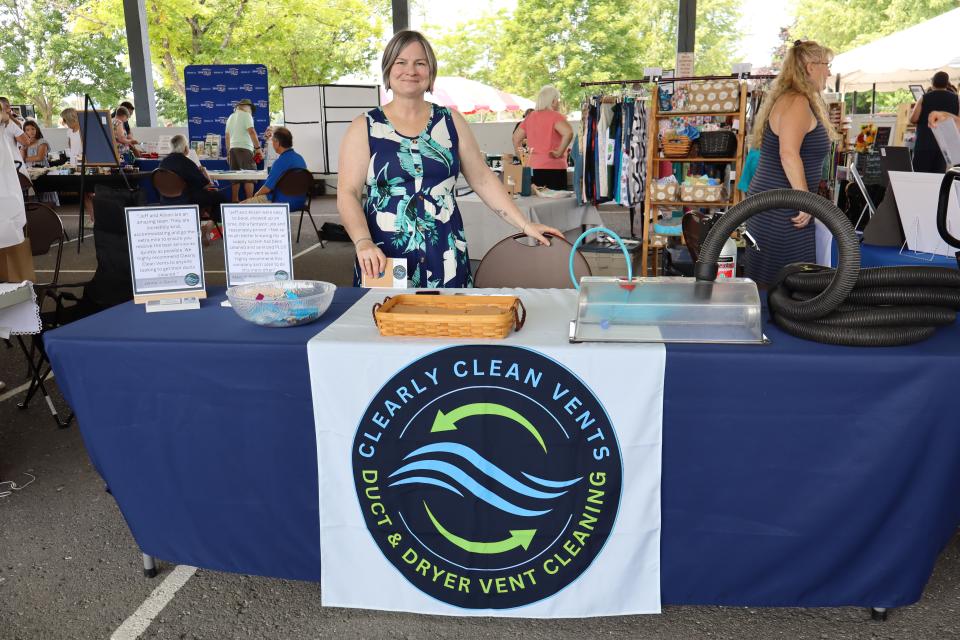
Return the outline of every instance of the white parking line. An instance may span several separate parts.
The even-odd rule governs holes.
[[[30,383],[27,382],[0,395],[0,402],[3,402],[16,396],[29,388]],[[47,380],[51,379],[55,376],[51,373]]]
[[[185,565],[178,565],[123,624],[111,635],[111,640],[136,640],[149,626],[153,620],[165,607],[172,599],[177,591],[193,576],[198,568]]]
[[[293,255],[293,259],[296,259],[312,251],[322,245],[318,242],[310,247]]]

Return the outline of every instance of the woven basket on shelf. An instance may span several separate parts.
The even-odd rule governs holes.
[[[689,154],[692,144],[692,140],[688,137],[683,135],[669,134],[664,134],[662,142],[662,148],[664,156],[668,158],[681,158],[685,157]]]
[[[698,140],[699,156],[706,158],[732,158],[736,156],[737,150],[737,136],[732,130],[719,130],[717,131],[706,131],[702,132]]]
[[[509,335],[511,329],[520,330],[526,320],[526,311],[521,301],[513,296],[448,295],[427,295],[405,294],[388,298],[373,306],[373,317],[382,336],[481,338],[501,339]]]

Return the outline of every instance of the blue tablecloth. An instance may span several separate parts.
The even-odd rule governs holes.
[[[900,247],[892,247],[871,245],[862,242],[860,246],[861,252],[861,266],[866,267],[907,266],[940,266],[952,268],[958,268],[957,258],[944,256],[927,254],[918,254],[906,249],[901,252]],[[838,249],[835,241],[832,246],[832,261],[835,266],[838,262]]]
[[[146,176],[140,180],[140,187],[145,195],[147,203],[154,204],[160,201],[159,195],[154,188],[150,179]],[[207,170],[220,171],[225,171],[229,169],[229,165],[226,159],[201,159],[201,163]],[[143,172],[151,172],[159,167],[160,159],[154,159],[138,158],[135,163],[138,169]],[[231,194],[231,182],[223,181],[219,181],[220,189],[228,198]],[[255,189],[259,189],[263,182],[255,182]]]
[[[664,404],[662,504],[662,597],[664,604],[713,604],[765,606],[901,606],[918,600],[939,553],[960,524],[960,431],[951,399],[960,360],[960,326],[940,330],[931,340],[908,348],[862,349],[825,346],[793,338],[768,325],[771,347],[676,345],[668,346]],[[218,304],[224,294],[219,290],[197,311],[151,314],[129,303],[46,334],[46,342],[60,388],[76,412],[91,459],[110,487],[141,549],[161,559],[219,570],[310,580],[320,578],[317,468],[313,416],[305,343],[352,304],[373,305],[360,289],[339,289],[330,312],[319,323],[291,329],[262,329],[246,323]]]

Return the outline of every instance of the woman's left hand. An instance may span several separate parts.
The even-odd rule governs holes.
[[[563,233],[552,227],[540,223],[528,222],[523,225],[521,231],[527,236],[535,239],[542,244],[550,246],[550,241],[547,236],[552,235],[559,237],[563,237]]]

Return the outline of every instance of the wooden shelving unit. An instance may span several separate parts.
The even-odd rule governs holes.
[[[710,208],[731,207],[741,200],[741,194],[735,189],[735,180],[727,200],[718,202],[652,201],[649,185],[660,177],[658,172],[660,160],[675,163],[699,163],[732,164],[735,168],[734,176],[739,177],[743,167],[746,145],[746,133],[747,83],[740,80],[739,111],[713,113],[678,111],[660,112],[659,107],[659,86],[655,87],[650,101],[651,107],[649,111],[648,122],[647,184],[644,202],[645,223],[643,229],[641,251],[641,275],[658,275],[659,254],[662,243],[651,241],[652,229],[657,213],[657,208],[661,206],[679,207]],[[698,157],[670,158],[662,157],[659,136],[659,119],[664,118],[707,116],[719,118],[738,119],[736,132],[737,138],[737,149],[736,156],[732,158],[706,158]],[[648,257],[652,249],[654,253],[653,274],[648,274]]]

